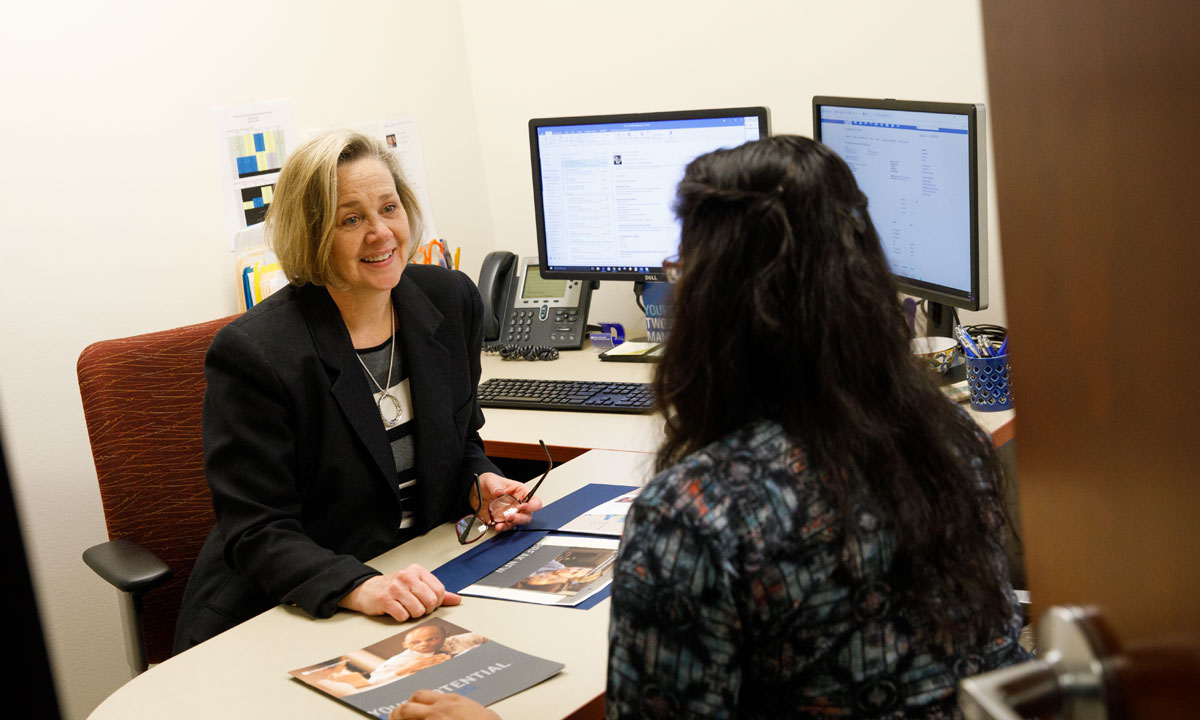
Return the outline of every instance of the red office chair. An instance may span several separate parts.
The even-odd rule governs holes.
[[[170,657],[176,619],[187,580],[203,542],[215,521],[204,471],[201,432],[201,411],[205,385],[203,359],[215,333],[233,318],[229,317],[181,328],[92,344],[81,353],[77,367],[81,394],[110,541],[88,548],[82,558],[92,569],[122,592],[127,657],[135,674]]]

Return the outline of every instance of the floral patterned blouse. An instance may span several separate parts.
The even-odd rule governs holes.
[[[1015,615],[981,645],[899,613],[886,582],[894,545],[871,512],[855,510],[859,541],[842,542],[842,521],[820,491],[820,475],[808,469],[805,456],[774,423],[760,422],[718,441],[655,477],[641,493],[628,517],[613,586],[606,710],[608,718],[957,718],[956,687],[960,678],[1028,659],[1018,642],[1020,616],[1007,579],[1002,528],[991,527],[996,572],[1003,577]]]

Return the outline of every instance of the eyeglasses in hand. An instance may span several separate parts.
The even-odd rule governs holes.
[[[456,524],[455,528],[458,539],[461,544],[473,543],[483,537],[489,528],[494,527],[497,523],[506,521],[516,512],[519,505],[531,500],[553,467],[553,460],[543,440],[538,441],[547,458],[547,468],[541,477],[523,499],[519,499],[509,493],[493,499],[488,506],[488,514],[490,521],[486,522],[480,518],[482,495],[478,474],[475,475],[475,512],[460,519]]]

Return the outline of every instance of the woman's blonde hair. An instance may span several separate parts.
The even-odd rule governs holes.
[[[414,194],[404,177],[398,161],[383,142],[359,132],[347,130],[330,130],[318,134],[301,144],[289,157],[282,168],[266,218],[266,234],[285,274],[294,285],[307,284],[341,286],[344,281],[337,275],[332,262],[332,241],[338,197],[337,170],[340,165],[365,158],[376,158],[385,164],[394,179],[396,190],[408,219],[410,235],[409,261],[416,253],[423,227],[422,216]]]

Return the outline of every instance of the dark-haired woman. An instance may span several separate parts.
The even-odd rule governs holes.
[[[627,523],[614,585],[607,704],[609,717],[951,717],[957,714],[955,692],[959,678],[1025,659],[1017,640],[1021,618],[1007,577],[999,466],[987,438],[967,415],[944,399],[927,370],[914,361],[895,288],[863,197],[845,163],[826,147],[805,138],[780,136],[700,157],[689,166],[679,189],[677,211],[682,224],[674,323],[656,379],[659,401],[667,413],[667,438],[657,457],[660,471],[636,501]]]
[[[609,718],[801,718],[805,717],[946,718],[957,717],[956,690],[958,679],[1027,658],[1017,641],[1021,618],[1007,576],[999,466],[986,435],[937,389],[928,371],[912,358],[901,306],[863,196],[846,164],[829,149],[803,137],[778,136],[702,156],[691,163],[679,188],[677,210],[682,223],[680,256],[667,266],[676,281],[674,322],[655,382],[668,433],[657,460],[660,471],[638,497],[628,517],[614,579],[606,709]],[[439,702],[456,711],[464,704],[423,694],[392,717],[433,717]]]

